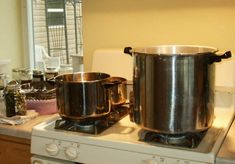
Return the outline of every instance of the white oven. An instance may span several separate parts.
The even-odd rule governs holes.
[[[42,156],[33,155],[31,158],[31,163],[34,164],[75,164],[75,162],[71,162],[57,159],[44,157]]]

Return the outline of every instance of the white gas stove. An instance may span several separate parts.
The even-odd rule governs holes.
[[[33,154],[32,159],[32,163],[36,163],[41,162],[42,164],[50,162],[51,163],[74,163],[99,164],[119,164],[123,163],[134,164],[155,164],[162,163],[166,164],[179,163],[185,164],[206,163],[214,163],[218,151],[234,118],[234,95],[226,92],[217,92],[215,100],[216,107],[215,108],[215,119],[212,127],[207,132],[200,143],[197,148],[184,148],[176,146],[168,146],[156,143],[148,143],[139,140],[138,132],[141,130],[135,123],[130,122],[129,116],[125,117],[108,129],[97,135],[55,129],[55,120],[59,118],[59,116],[51,120],[42,123],[34,127],[32,133],[31,153]]]

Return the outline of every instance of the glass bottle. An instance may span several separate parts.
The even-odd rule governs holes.
[[[7,75],[3,73],[0,73],[0,90],[3,90],[5,87],[7,83]]]
[[[12,71],[12,80],[17,80],[15,81],[20,82],[20,69],[18,68],[13,68]]]
[[[66,74],[73,73],[73,69],[71,64],[61,64],[59,70],[59,74],[61,75],[62,74]]]
[[[44,87],[44,72],[43,72],[39,70],[33,70],[33,88],[36,89],[42,90]]]
[[[47,90],[50,90],[55,88],[55,84],[54,80],[56,79],[54,79],[58,74],[58,70],[55,68],[47,68],[46,72],[45,73],[46,87]]]
[[[8,83],[4,90],[5,103],[6,107],[6,115],[7,117],[11,117],[15,115],[25,115],[27,111],[26,104],[26,96],[24,91],[22,89],[21,91],[21,86],[18,82],[14,81],[12,81]]]
[[[31,89],[32,75],[31,70],[28,68],[22,68],[21,67],[19,76],[20,80],[21,88],[25,90],[26,92],[26,90],[30,90]]]
[[[46,81],[49,80],[50,80],[57,76],[58,74],[58,69],[56,68],[47,68],[45,72],[45,77]]]
[[[21,68],[20,71],[20,78],[21,84],[30,83],[31,83],[32,79],[32,74],[30,69],[28,68]]]

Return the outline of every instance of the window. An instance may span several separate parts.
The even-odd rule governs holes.
[[[28,32],[33,34],[28,37],[29,46],[31,47],[31,54],[33,54],[33,59],[31,59],[31,67],[35,65],[35,61],[42,57],[42,55],[46,55],[50,57],[58,57],[61,64],[71,64],[72,60],[71,56],[82,56],[83,54],[82,26],[82,0],[27,0],[28,20]],[[34,44],[30,43],[30,39],[32,43]],[[32,20],[30,24],[30,20]]]

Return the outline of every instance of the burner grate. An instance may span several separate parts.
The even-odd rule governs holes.
[[[91,134],[95,134],[95,135],[99,134],[120,120],[129,113],[129,108],[125,106],[122,106],[116,109],[112,109],[112,111],[107,115],[101,117],[85,118],[87,119],[74,120],[66,119],[62,118],[55,121],[55,127],[53,128],[57,129],[71,131],[86,133]]]
[[[73,121],[69,120],[59,119],[60,120],[56,120],[55,125],[55,129],[58,129],[70,131],[80,132],[92,134],[97,134],[101,133],[104,130],[109,127],[108,122],[109,121],[103,120],[98,120],[80,121]]]
[[[174,134],[170,134],[158,133],[154,132],[145,130],[140,130],[139,135],[140,142],[141,141],[153,143],[158,143],[166,145],[176,146],[190,148],[196,148],[199,144],[205,135],[207,131],[206,129],[206,131],[191,133]]]

